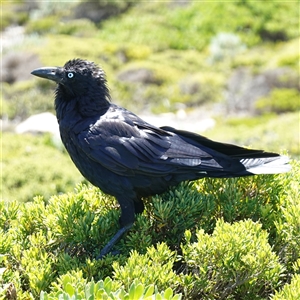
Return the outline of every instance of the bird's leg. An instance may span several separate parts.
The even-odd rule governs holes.
[[[139,201],[134,201],[134,204],[135,214],[141,214],[144,210],[144,204],[142,200],[140,199],[137,200]]]
[[[111,251],[114,246],[122,237],[128,230],[132,227],[133,223],[129,224],[127,224],[127,225],[119,229],[118,231],[113,237],[105,246],[101,251],[99,255],[95,258],[97,259],[101,259],[106,255],[111,252]]]
[[[113,247],[132,226],[134,222],[135,218],[135,207],[134,202],[131,198],[122,196],[123,197],[117,197],[117,199],[121,207],[121,216],[119,220],[120,225],[121,227],[118,231],[113,237],[105,246],[97,257],[97,259],[99,259],[103,258],[106,254],[110,253]]]

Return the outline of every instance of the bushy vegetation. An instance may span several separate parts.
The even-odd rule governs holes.
[[[164,292],[160,293],[154,285],[150,285],[144,286],[146,285],[137,281],[137,280],[132,283],[127,291],[122,287],[117,284],[108,277],[104,280],[99,281],[96,283],[93,281],[87,283],[85,279],[82,278],[82,272],[74,272],[70,275],[65,275],[60,278],[56,290],[50,293],[42,292],[40,299],[43,300],[58,299],[59,297],[63,297],[63,299],[84,299],[110,299],[114,300],[122,299],[126,300],[137,299],[177,300],[181,299],[181,295],[177,294],[173,296],[173,292],[171,288],[167,288]]]
[[[271,92],[269,96],[263,98],[258,100],[256,103],[256,109],[260,112],[262,113],[271,112],[281,113],[293,111],[299,111],[300,109],[300,92],[295,89],[288,89],[285,88],[281,89],[275,89]]]
[[[203,50],[210,41],[212,37],[220,31],[220,27],[224,32],[236,32],[247,45],[252,46],[266,40],[274,41],[285,40],[298,36],[296,28],[298,21],[298,16],[295,7],[292,3],[277,3],[272,1],[265,3],[254,3],[250,1],[239,1],[232,3],[218,2],[214,3],[194,1],[180,9],[170,8],[171,3],[163,4],[156,2],[152,2],[147,5],[139,5],[134,8],[131,14],[125,14],[120,18],[124,28],[123,32],[117,29],[118,23],[111,19],[106,25],[106,30],[101,32],[100,38],[110,41],[120,41],[127,42],[128,38],[132,43],[152,45],[154,49],[170,49],[184,50],[192,48],[199,50]],[[238,10],[238,17],[231,18],[227,17],[237,12]],[[289,11],[291,17],[288,21],[284,18]],[[287,27],[283,27],[281,22],[287,25]],[[140,34],[134,34],[138,29]],[[151,14],[154,10],[157,14]],[[142,23],[142,28],[138,25]],[[151,28],[150,32],[146,28]],[[255,14],[255,20],[252,19]]]
[[[12,120],[17,119],[23,120],[32,115],[41,112],[49,111],[54,113],[54,108],[53,91],[51,91],[51,86],[47,82],[39,83],[22,81],[11,85],[4,83],[2,87],[2,96],[3,98],[1,102],[2,106],[2,109],[0,113],[0,117],[7,117]],[[38,99],[38,101],[33,101],[33,99]]]
[[[146,108],[154,113],[175,111],[180,107],[190,107],[217,102],[222,102],[226,91],[226,83],[233,70],[240,67],[247,67],[255,74],[282,66],[297,70],[299,64],[298,37],[298,11],[295,3],[270,1],[264,3],[249,1],[239,1],[227,3],[219,3],[192,1],[179,5],[174,2],[108,1],[98,3],[94,1],[81,1],[77,3],[59,2],[38,2],[33,10],[20,2],[16,10],[17,14],[29,10],[29,17],[22,22],[7,16],[11,23],[24,24],[26,31],[26,38],[32,41],[23,48],[38,55],[43,65],[61,65],[71,58],[78,57],[90,59],[100,64],[107,72],[113,99],[124,106],[137,112]],[[150,83],[141,82],[119,81],[119,74],[126,70],[138,70],[145,67],[154,72],[154,81]],[[33,98],[33,103],[41,103],[41,108],[45,108],[44,97],[27,89],[27,94]],[[18,96],[19,89],[13,88],[10,93],[4,95],[5,104]],[[13,9],[11,4],[3,4],[4,11],[9,11]],[[97,12],[104,16],[97,21],[92,17]],[[9,104],[10,117],[15,117]],[[289,77],[295,76],[291,70]],[[46,89],[41,91],[45,94]]]
[[[1,198],[7,201],[31,201],[35,195],[39,195],[47,199],[52,195],[62,193],[73,190],[75,184],[83,180],[83,178],[72,163],[69,157],[63,152],[61,144],[57,144],[49,134],[43,137],[36,137],[29,135],[18,135],[4,132],[1,136],[2,155],[1,160],[1,173],[0,177],[1,183],[0,190]],[[60,146],[60,150],[56,148]]]
[[[137,295],[137,299],[169,299],[257,299],[266,299],[272,295],[276,299],[285,294],[300,296],[295,286],[299,285],[300,255],[300,233],[299,228],[300,220],[299,185],[300,164],[294,160],[292,172],[285,174],[223,180],[207,179],[187,184],[183,184],[162,195],[146,200],[146,211],[138,217],[133,229],[115,247],[121,253],[115,257],[111,254],[100,260],[94,260],[101,249],[118,228],[119,211],[114,199],[105,195],[96,188],[80,184],[74,192],[45,199],[37,196],[32,202],[22,203],[14,201],[1,203],[0,223],[1,227],[1,260],[0,290],[3,296],[14,287],[20,299],[32,299],[41,296],[41,299],[56,299],[60,297],[67,299],[96,299],[107,296],[111,299],[129,299],[133,295]],[[291,296],[284,299],[296,299]]]
[[[261,148],[276,152],[288,149],[288,153],[299,160],[300,154],[300,149],[299,132],[298,128],[300,115],[298,111],[293,113],[286,113],[279,115],[272,113],[268,113],[261,116],[249,117],[242,117],[220,118],[217,119],[217,125],[213,128],[204,134],[214,140],[219,140],[249,146],[257,149]]]
[[[233,179],[206,179],[190,183],[184,183],[164,194],[145,200],[146,210],[137,219],[132,229],[115,247],[119,255],[110,254],[101,260],[95,259],[102,248],[118,229],[119,210],[117,202],[97,189],[85,183],[60,145],[49,136],[37,136],[17,135],[4,132],[1,136],[2,154],[1,163],[0,242],[0,299],[61,299],[300,299],[300,204],[299,200],[300,164],[296,159],[292,162],[293,170],[286,174]],[[22,57],[23,51],[35,54],[43,65],[61,65],[71,58],[79,57],[95,61],[105,68],[113,100],[136,113],[143,111],[155,113],[174,112],[182,108],[188,111],[198,106],[216,119],[216,127],[204,134],[210,138],[278,152],[287,150],[292,157],[298,159],[300,154],[299,137],[299,23],[298,2],[252,1],[245,0],[232,2],[186,1],[83,1],[75,2],[28,1],[2,2],[1,31],[12,25],[24,26],[24,36],[19,38],[19,44],[3,45],[3,62],[7,54]],[[1,119],[16,122],[38,112],[53,111],[53,83],[37,79],[22,81],[17,73],[18,80],[4,82],[2,86]],[[226,96],[233,73],[240,69],[246,70],[248,81],[242,82],[234,95],[238,96],[249,81],[262,75],[268,82],[267,91],[254,100],[253,110],[238,116],[227,116]],[[129,74],[136,74],[142,70],[146,76],[131,81]],[[12,70],[21,62],[10,57]],[[20,68],[31,70],[24,59]],[[277,70],[283,70],[284,75],[276,78]]]
[[[290,284],[286,284],[283,289],[279,292],[275,292],[277,293],[272,297],[272,300],[278,300],[293,299],[297,299],[299,296],[300,282],[300,278],[299,274],[298,274],[294,276]]]

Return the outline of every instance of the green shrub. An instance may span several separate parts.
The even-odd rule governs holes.
[[[154,231],[153,236],[155,237],[155,241],[160,241],[164,240],[172,249],[178,249],[183,238],[185,230],[192,228],[195,224],[204,225],[206,230],[212,229],[214,222],[211,218],[211,213],[215,206],[215,204],[212,198],[201,193],[197,188],[197,184],[193,183],[182,183],[177,187],[172,189],[162,196],[154,196],[151,203],[146,202],[147,212],[152,220]]]
[[[47,224],[52,229],[54,234],[59,237],[59,247],[72,256],[77,255],[78,257],[82,255],[98,255],[93,251],[100,251],[94,245],[104,245],[109,239],[102,236],[113,234],[118,229],[118,212],[112,208],[115,206],[115,200],[102,194],[98,188],[87,187],[83,186],[78,186],[77,193],[70,193],[59,196],[53,196],[49,201],[47,208],[48,213]]]
[[[281,89],[273,89],[269,95],[256,101],[255,106],[256,110],[261,113],[275,112],[276,113],[292,112],[300,110],[300,94],[298,90],[294,89],[283,88]]]
[[[124,54],[128,60],[139,60],[148,59],[148,58],[152,53],[151,47],[148,45],[136,45],[126,44],[128,45],[124,46],[124,49],[120,49],[119,51],[124,51]]]
[[[21,201],[31,201],[35,195],[42,195],[46,202],[52,194],[62,193],[73,189],[74,185],[83,179],[67,155],[50,145],[48,137],[36,137],[29,135],[20,135],[8,133],[3,133],[1,137],[2,141],[2,152],[3,156],[1,164],[2,164],[1,180],[2,184],[0,187],[1,197],[6,201],[16,200]]]
[[[56,29],[59,25],[60,22],[58,16],[52,15],[48,16],[47,16],[40,19],[30,21],[26,26],[26,31],[28,34],[37,33],[39,34],[52,33],[56,32],[57,29]]]
[[[298,128],[299,122],[299,112],[292,113],[288,113],[277,115],[273,113],[254,117],[231,117],[225,118],[223,117],[218,120],[216,126],[204,134],[211,139],[243,145],[247,145],[255,149],[262,149],[275,152],[282,151],[286,149],[290,155],[298,159],[300,157],[299,136],[299,132]]]
[[[159,289],[166,289],[169,287],[176,287],[178,280],[177,276],[173,270],[173,266],[176,259],[175,252],[170,251],[170,250],[165,243],[157,244],[157,250],[154,246],[149,247],[146,254],[140,254],[135,251],[131,252],[131,254],[123,267],[117,261],[113,265],[113,272],[115,280],[120,281],[125,287],[129,288],[132,283],[136,280],[139,282],[142,282],[147,285],[151,284],[155,284]]]
[[[14,289],[20,298],[35,299],[41,294],[41,299],[54,299],[58,297],[72,298],[76,294],[79,300],[89,296],[107,295],[113,299],[119,297],[126,299],[136,293],[143,299],[160,295],[168,299],[181,296],[174,293],[182,293],[185,298],[218,299],[266,299],[289,282],[293,275],[299,273],[300,268],[299,247],[299,176],[300,163],[294,160],[291,173],[272,176],[256,176],[247,178],[223,180],[219,179],[207,179],[181,185],[164,194],[145,201],[146,211],[138,217],[132,229],[115,247],[121,254],[116,256],[110,254],[100,260],[95,260],[101,249],[114,234],[118,228],[119,209],[115,201],[94,187],[79,185],[74,192],[52,197],[46,205],[42,197],[36,197],[33,202],[23,203],[12,201],[8,203],[0,202],[0,293],[5,294]]]
[[[180,102],[184,103],[189,107],[191,106],[198,107],[201,105],[209,103],[219,102],[222,98],[223,89],[225,85],[224,78],[215,73],[211,72],[211,73],[207,72],[204,74],[197,73],[190,75],[180,81],[181,100]]]
[[[186,232],[187,244],[182,248],[183,254],[183,258],[186,263],[187,272],[189,273],[188,278],[191,282],[190,286],[188,287],[189,293],[209,299],[224,299],[230,295],[240,299],[260,299],[262,289],[266,291],[272,290],[278,286],[280,277],[284,270],[284,268],[279,262],[278,258],[268,243],[268,236],[266,232],[261,230],[261,225],[248,220],[234,223],[232,225],[219,220],[212,235],[205,234],[203,230],[197,231],[197,242],[190,244],[190,233]]]
[[[27,10],[31,8],[30,12],[31,20],[40,20],[44,19],[51,18],[51,16],[62,17],[66,17],[70,15],[70,11],[74,8],[75,4],[74,2],[66,2],[62,1],[58,2],[46,1],[47,2],[41,1],[40,0],[33,8],[29,6]],[[26,10],[26,5],[25,7]],[[25,3],[26,4],[26,0]]]
[[[22,120],[34,114],[43,112],[47,111],[54,112],[53,101],[53,93],[51,90],[52,85],[45,81],[43,83],[36,81],[23,81],[10,85],[4,82],[2,93],[2,104],[1,117],[7,118],[11,120],[17,119]]]
[[[135,280],[126,290],[107,276],[104,281],[102,280],[95,283],[94,281],[87,282],[82,276],[82,272],[73,272],[69,274],[61,276],[58,280],[58,284],[55,283],[54,290],[49,293],[41,292],[40,300],[71,299],[110,299],[114,300],[121,299],[127,300],[134,299],[143,299],[180,300],[181,298],[180,293],[173,296],[173,292],[170,287],[160,293],[154,285],[146,285]]]
[[[290,284],[286,284],[282,289],[280,292],[276,292],[274,296],[270,299],[275,300],[292,300],[299,299],[300,297],[300,275],[298,274],[296,275],[294,275]]]
[[[300,172],[296,170],[300,167],[299,161],[293,163],[293,170],[287,174],[285,178],[282,182],[283,185],[289,185],[289,189],[286,190],[284,197],[281,198],[278,204],[279,212],[278,216],[274,222],[276,229],[276,235],[277,239],[274,244],[282,262],[284,263],[288,271],[287,274],[288,279],[295,272],[300,273],[300,203],[299,199],[300,191]],[[292,182],[289,181],[293,178]]]
[[[293,170],[289,173],[273,176],[256,176],[247,178],[224,180],[204,179],[189,184],[185,183],[164,194],[145,201],[146,211],[140,215],[130,231],[117,245],[114,250],[119,250],[120,255],[114,256],[110,254],[99,260],[95,260],[101,249],[114,234],[118,228],[119,210],[115,200],[104,194],[97,188],[79,184],[74,192],[52,197],[47,203],[40,197],[36,197],[32,202],[22,203],[14,201],[0,203],[0,292],[0,296],[15,291],[20,299],[36,299],[40,294],[43,299],[54,299],[60,297],[70,299],[76,295],[83,299],[89,295],[94,299],[99,295],[107,295],[112,298],[138,296],[142,299],[160,295],[168,300],[183,294],[186,299],[251,299],[267,299],[285,286],[300,269],[299,244],[299,222],[300,218],[299,201],[300,162],[292,161]]]
[[[26,32],[29,34],[35,33],[42,34],[48,33],[55,34],[59,34],[79,36],[83,37],[94,35],[96,32],[96,27],[90,20],[86,19],[82,19],[72,20],[65,22],[61,22],[57,16],[51,15],[40,19],[29,22],[26,27]]]
[[[173,49],[182,50],[193,49],[202,50],[206,48],[210,41],[219,32],[221,27],[224,32],[234,33],[238,35],[243,43],[249,46],[260,44],[263,41],[278,41],[293,38],[298,36],[297,29],[298,19],[296,3],[276,3],[272,2],[264,3],[247,1],[243,1],[228,3],[218,3],[194,1],[184,7],[170,9],[169,4],[160,2],[143,4],[132,8],[128,14],[123,14],[118,20],[123,24],[123,31],[118,30],[120,24],[113,19],[109,20],[103,25],[103,29],[100,34],[102,40],[126,43],[129,39],[132,43],[150,45],[156,50]],[[234,12],[238,16],[235,18],[229,18]],[[288,21],[285,17],[287,13],[291,14]],[[151,27],[151,32],[147,29]]]
[[[96,27],[90,20],[86,19],[78,19],[76,20],[71,20],[67,22],[61,23],[57,29],[57,34],[61,34],[73,35],[83,37],[94,35],[96,31]]]
[[[20,10],[20,5],[8,1],[2,2],[1,19],[1,21],[0,28],[2,32],[6,27],[13,25],[24,25],[29,19],[29,14],[21,9]]]
[[[293,68],[297,68],[300,60],[300,55],[297,51],[297,53],[293,53],[290,55],[286,53],[279,58],[278,63],[279,66],[287,66]]]
[[[205,200],[208,203],[206,207],[210,213],[208,217],[200,220],[200,225],[206,232],[210,232],[215,225],[216,219],[211,216],[216,216],[223,219],[227,222],[232,222],[246,218],[248,218],[254,221],[259,221],[263,226],[263,228],[269,230],[270,238],[274,238],[276,232],[274,228],[274,222],[278,216],[279,211],[278,202],[284,189],[280,176],[264,175],[266,176],[260,176],[226,179],[213,179],[207,178],[196,183],[195,187]]]

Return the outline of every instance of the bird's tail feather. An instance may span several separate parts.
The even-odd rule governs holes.
[[[212,172],[208,171],[206,174],[210,177],[235,177],[259,174],[271,174],[284,173],[290,171],[291,167],[289,164],[289,158],[286,156],[282,156],[276,153],[266,152],[262,150],[250,149],[230,144],[224,143],[216,142],[198,134],[172,128],[172,127],[165,126],[160,129],[175,133],[183,139],[197,147],[199,145],[215,151],[228,157],[229,158],[239,162],[239,168],[241,163],[245,168],[241,171],[231,168],[228,173],[224,168],[224,172],[218,172],[216,169]],[[234,173],[231,172],[234,169]]]
[[[271,174],[284,173],[290,171],[291,167],[289,164],[289,158],[286,156],[276,156],[278,157],[260,158],[251,158],[241,159],[240,161],[244,166],[246,169],[246,171],[252,174]]]

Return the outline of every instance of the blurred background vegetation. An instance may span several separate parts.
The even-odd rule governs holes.
[[[64,151],[50,135],[18,135],[14,133],[15,126],[30,116],[45,111],[53,112],[54,84],[34,78],[29,74],[33,69],[42,66],[61,66],[69,59],[78,57],[94,61],[105,69],[113,101],[145,117],[159,115],[160,124],[168,125],[171,120],[176,123],[171,125],[201,133],[205,129],[195,124],[201,119],[213,118],[215,125],[202,134],[214,139],[278,152],[286,150],[291,157],[299,158],[300,153],[299,138],[299,15],[298,2],[256,1],[243,0],[231,2],[185,1],[106,1],[46,2],[24,1],[2,2],[2,97],[1,102],[2,138],[2,197],[6,200],[28,201],[35,195],[42,195],[47,200],[51,194],[71,191],[75,184],[83,180]]]

